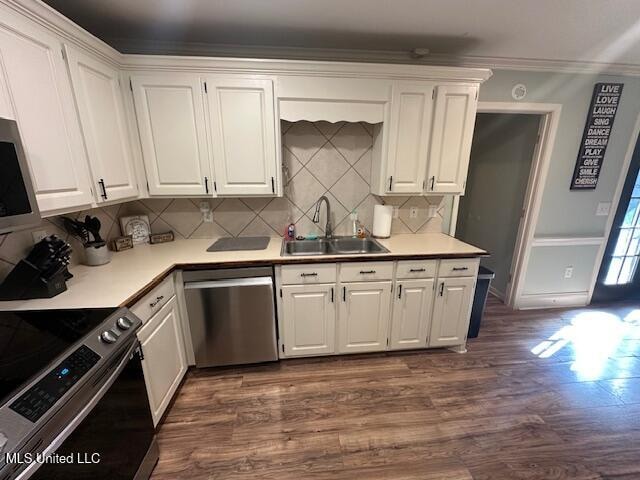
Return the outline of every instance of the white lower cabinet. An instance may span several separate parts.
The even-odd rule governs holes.
[[[142,364],[154,425],[157,425],[179,385],[187,369],[187,363],[182,336],[180,316],[176,297],[174,295],[158,312],[145,322],[138,335],[144,357]]]
[[[435,347],[461,345],[465,343],[467,334],[476,278],[472,277],[452,277],[438,279],[434,304],[431,331],[429,338],[429,347]]]
[[[342,285],[339,313],[338,340],[340,353],[350,353],[385,350],[387,345],[387,337],[390,311],[391,281],[374,282],[350,283]]]
[[[434,279],[397,280],[395,291],[391,324],[390,349],[408,349],[423,348],[427,346],[427,339],[431,322],[434,286]]]
[[[329,354],[334,353],[336,312],[335,303],[335,285],[317,284],[315,285],[291,285],[282,287],[282,297],[283,325],[285,334],[284,351],[287,356],[300,356],[320,354]]]

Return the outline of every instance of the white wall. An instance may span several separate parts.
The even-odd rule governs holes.
[[[567,238],[604,236],[607,217],[595,215],[597,203],[614,201],[614,195],[634,126],[640,110],[640,79],[635,77],[510,71],[494,71],[494,76],[480,88],[480,102],[513,102],[511,91],[515,84],[522,83],[527,86],[527,95],[523,102],[555,103],[563,106],[555,144],[552,153],[548,177],[545,185],[541,210],[535,233],[535,237],[562,237]],[[589,191],[570,191],[569,187],[583,131],[593,89],[595,82],[624,82],[622,98],[610,139],[597,189]],[[535,295],[578,294],[584,297],[588,292],[593,272],[596,268],[598,248],[580,249],[580,255],[574,253],[575,246],[570,243],[560,246],[534,247],[528,263],[523,295]],[[574,266],[574,278],[564,279],[564,266]]]

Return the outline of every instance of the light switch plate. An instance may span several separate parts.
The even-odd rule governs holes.
[[[409,216],[409,218],[417,218],[418,216],[418,208],[416,207],[410,207]]]
[[[428,217],[431,218],[435,218],[437,215],[438,209],[438,205],[429,205],[428,210]]]
[[[599,202],[597,206],[596,215],[597,216],[608,216],[610,212],[611,204],[610,202]]]
[[[565,268],[564,278],[567,279],[568,279],[572,278],[573,274],[573,267],[571,266],[569,266]]]
[[[392,217],[397,219],[398,217],[399,219],[399,207],[397,206],[393,206],[393,212]]]

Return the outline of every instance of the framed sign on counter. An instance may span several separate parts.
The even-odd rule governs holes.
[[[594,89],[585,127],[570,187],[571,190],[587,190],[596,188],[619,103],[623,87],[623,83],[596,83]]]

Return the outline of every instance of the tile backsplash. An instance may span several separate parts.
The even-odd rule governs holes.
[[[118,218],[125,215],[147,214],[154,232],[174,231],[176,238],[209,238],[221,236],[253,236],[257,235],[282,236],[290,218],[295,222],[297,235],[323,234],[324,218],[317,224],[312,223],[314,204],[321,195],[326,195],[330,201],[335,235],[347,235],[351,233],[349,215],[355,209],[360,220],[368,230],[372,227],[374,205],[383,203],[398,206],[398,217],[392,220],[392,233],[415,233],[438,232],[442,230],[443,197],[378,197],[369,193],[372,146],[371,125],[364,123],[296,122],[291,123],[282,121],[284,197],[279,198],[169,199],[146,199],[80,212],[68,216],[83,217],[87,214],[97,216],[102,224],[101,235],[109,240],[121,235]],[[44,219],[40,227],[0,236],[0,281],[33,245],[32,232],[40,229],[69,240],[75,252],[81,251],[81,245],[60,228],[59,217]],[[204,222],[199,206],[206,201],[213,212],[213,223]],[[438,206],[435,218],[428,217],[430,203]],[[71,260],[77,264],[82,258],[74,252]],[[410,214],[413,206],[417,214],[413,219]]]

